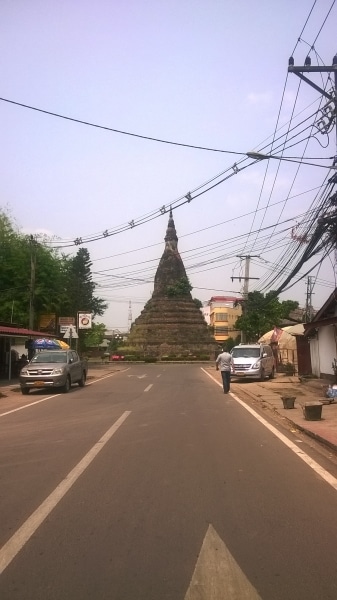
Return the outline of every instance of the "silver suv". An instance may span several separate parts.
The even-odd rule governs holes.
[[[269,345],[257,344],[241,344],[232,348],[231,354],[233,360],[232,375],[233,377],[244,378],[254,378],[262,381],[268,376],[271,380],[275,375],[275,363],[273,353],[271,348]]]

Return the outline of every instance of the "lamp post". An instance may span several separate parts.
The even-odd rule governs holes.
[[[317,164],[300,160],[298,160],[281,156],[265,154],[253,151],[251,151],[246,153],[246,156],[254,160],[275,159],[281,161],[291,162],[299,164],[303,164],[311,166],[319,167],[328,169],[337,170],[337,165],[332,165],[330,166]]]

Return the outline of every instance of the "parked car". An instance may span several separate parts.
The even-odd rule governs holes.
[[[233,377],[242,378],[254,378],[262,381],[268,376],[271,380],[275,375],[275,362],[273,353],[271,348],[269,345],[257,344],[241,344],[232,348],[231,354],[233,360],[232,375]]]
[[[43,350],[36,353],[29,363],[20,370],[19,379],[22,394],[28,394],[30,389],[45,388],[57,388],[66,393],[70,388],[73,383],[77,383],[82,388],[85,384],[88,370],[88,365],[87,361],[81,359],[76,351],[72,350]]]
[[[124,360],[124,356],[120,355],[111,355],[110,358],[111,361],[119,361]]]

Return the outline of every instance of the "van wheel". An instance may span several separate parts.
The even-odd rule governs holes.
[[[29,388],[27,388],[21,387],[21,393],[24,395],[28,395],[29,393]]]
[[[273,367],[270,375],[270,379],[274,379],[275,377],[275,368]]]
[[[265,379],[265,373],[264,369],[261,369],[260,377],[260,381],[264,381]]]

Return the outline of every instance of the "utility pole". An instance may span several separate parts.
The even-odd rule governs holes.
[[[322,133],[328,133],[330,130],[334,120],[335,120],[336,132],[336,142],[337,140],[337,121],[336,117],[337,83],[337,54],[333,57],[331,66],[311,66],[311,60],[308,55],[305,60],[305,65],[301,66],[294,66],[294,61],[293,57],[289,57],[288,68],[288,72],[296,74],[299,78],[307,83],[317,91],[330,101],[321,109],[322,115],[317,125],[321,132]],[[328,73],[334,73],[334,82],[335,86],[333,91],[328,92],[313,82],[304,75],[302,74],[305,72],[310,73],[314,72],[321,73],[325,72]]]
[[[306,303],[304,319],[306,323],[311,322],[313,315],[312,299],[313,289],[313,279],[312,275],[307,277],[307,282]]]
[[[34,305],[35,285],[36,263],[36,242],[34,239],[33,235],[30,235],[30,248],[31,276],[30,283],[29,306],[29,329],[33,330],[34,326]]]
[[[254,277],[249,277],[250,265],[250,258],[260,258],[260,255],[238,255],[236,256],[242,260],[245,259],[245,272],[244,277],[243,292],[242,315],[244,316],[248,310],[246,305],[248,296],[249,282],[250,279],[254,279],[256,280],[260,278]],[[246,343],[246,336],[245,332],[241,331],[241,343]],[[241,282],[242,278],[241,276],[237,277],[231,277],[232,281],[237,278]]]
[[[128,332],[130,332],[132,323],[132,308],[131,301],[129,301],[128,319]]]

